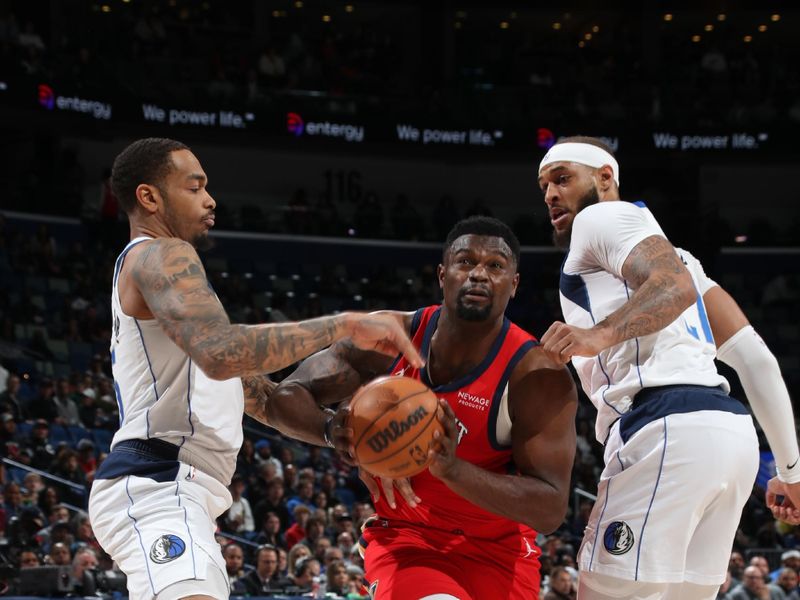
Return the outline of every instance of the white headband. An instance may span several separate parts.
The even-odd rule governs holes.
[[[599,168],[605,165],[611,166],[615,182],[619,187],[619,166],[617,161],[611,154],[599,147],[588,143],[570,142],[553,145],[542,160],[539,166],[539,173],[546,166],[555,162],[565,161],[578,163],[595,168]]]

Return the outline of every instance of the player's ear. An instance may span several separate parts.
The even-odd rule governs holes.
[[[514,276],[512,281],[512,285],[511,298],[515,297],[518,286],[519,285],[520,277],[519,273],[516,273]]]
[[[598,191],[602,194],[610,190],[615,183],[614,179],[613,168],[609,165],[604,165],[597,170]]]
[[[440,264],[439,264],[437,268],[437,276],[439,284],[440,289],[443,289],[444,285],[444,281],[445,269],[444,265]]]
[[[144,210],[146,214],[154,214],[158,209],[158,203],[161,199],[159,189],[153,185],[145,184],[140,184],[136,189],[135,194],[138,205]]]

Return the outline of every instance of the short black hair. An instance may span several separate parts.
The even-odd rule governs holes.
[[[613,157],[614,153],[610,146],[601,140],[601,139],[589,136],[576,135],[574,136],[566,137],[558,140],[555,145],[566,143],[582,143],[596,146],[607,152]]]
[[[497,219],[492,217],[482,216],[472,216],[464,219],[455,224],[448,234],[445,241],[443,252],[443,257],[445,256],[455,240],[464,235],[475,235],[497,237],[502,238],[508,245],[514,258],[516,265],[519,266],[520,258],[520,244],[517,237],[508,225]]]
[[[174,166],[170,156],[172,152],[180,150],[189,150],[188,146],[178,141],[166,138],[144,138],[136,141],[127,146],[116,158],[113,164],[111,174],[111,188],[120,205],[125,212],[130,214],[136,206],[136,188],[141,184],[150,184],[159,188]]]

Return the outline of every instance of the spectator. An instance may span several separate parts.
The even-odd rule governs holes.
[[[255,454],[255,460],[260,464],[269,463],[275,466],[275,470],[274,475],[283,479],[283,467],[280,461],[272,455],[271,442],[263,437],[254,444]]]
[[[71,503],[76,505],[81,506],[85,503],[86,489],[86,476],[79,466],[77,453],[69,447],[65,447],[60,449],[52,466],[50,473],[75,484],[71,486],[67,484],[58,484],[61,488],[60,496]]]
[[[49,378],[45,378],[40,381],[37,395],[29,404],[27,408],[27,417],[35,419],[44,419],[45,421],[54,422],[58,415],[57,409],[53,399],[55,392],[53,381]]]
[[[294,589],[291,591],[302,593],[312,591],[312,587],[316,579],[317,583],[321,570],[319,561],[315,558],[309,556],[299,559],[295,566],[295,571],[292,580]]]
[[[62,566],[70,565],[72,561],[69,545],[59,542],[51,545],[50,551],[47,558],[47,563],[51,565]]]
[[[769,574],[769,581],[776,582],[780,573],[786,568],[789,568],[796,572],[800,571],[800,550],[794,549],[785,551],[781,555],[781,567],[780,567]]]
[[[290,550],[299,542],[306,537],[306,532],[305,527],[311,516],[311,510],[304,504],[297,504],[294,509],[293,514],[295,522],[288,528],[285,534],[286,546]]]
[[[244,586],[247,594],[255,596],[262,595],[266,592],[284,591],[287,586],[291,584],[290,580],[281,576],[278,570],[278,551],[273,545],[262,545],[256,550],[255,559],[256,566],[254,570],[250,571],[242,580]]]
[[[76,426],[80,424],[80,419],[77,405],[74,400],[74,395],[70,390],[70,386],[69,381],[65,378],[60,378],[57,383],[57,391],[52,400],[57,413],[56,422],[62,425],[72,426]]]
[[[783,600],[784,596],[783,592],[776,588],[768,587],[764,577],[764,571],[759,567],[752,564],[744,570],[743,582],[728,594],[728,600]]]
[[[329,594],[334,594],[342,597],[346,597],[348,592],[348,575],[345,563],[341,560],[333,560],[327,565],[326,572],[326,579],[325,592]]]
[[[798,587],[798,573],[794,568],[784,567],[779,572],[776,582],[777,585],[784,593],[786,600],[800,600],[800,590]]]
[[[253,533],[255,528],[253,515],[248,499],[242,496],[245,488],[245,483],[243,477],[237,473],[233,477],[229,488],[233,501],[230,507],[226,513],[225,520],[227,530],[238,534],[247,536]]]
[[[544,595],[544,600],[576,600],[576,590],[573,579],[569,572],[563,567],[554,567],[550,574],[550,590]]]
[[[264,517],[262,527],[258,532],[254,542],[261,544],[267,544],[275,546],[281,546],[285,543],[281,531],[281,524],[280,519],[275,512],[269,511]]]
[[[281,531],[286,530],[291,520],[284,497],[284,482],[279,478],[273,478],[265,482],[264,477],[264,472],[274,468],[268,462],[261,467],[259,479],[254,487],[254,498],[263,498],[256,505],[254,509],[254,516],[257,521],[263,522],[264,516],[270,512],[274,512],[279,517],[281,524]]]
[[[86,547],[82,547],[76,551],[75,555],[72,562],[72,579],[74,586],[74,592],[80,595],[89,595],[95,593],[95,584],[92,572],[98,565],[97,555],[93,549]]]
[[[293,578],[295,571],[295,566],[300,559],[312,556],[311,555],[311,550],[303,544],[296,544],[288,551],[287,562],[287,577]]]
[[[97,468],[97,463],[94,452],[95,449],[94,444],[89,438],[82,438],[77,445],[78,455],[77,453],[79,469],[84,473],[87,485],[92,483],[94,475]]]
[[[18,375],[11,373],[6,381],[6,389],[0,395],[0,412],[12,414],[14,420],[18,422],[22,420],[22,404],[18,394],[20,389],[21,381]]]
[[[26,569],[34,567],[37,567],[41,565],[41,561],[38,554],[35,550],[31,549],[23,549],[19,556],[19,569]]]
[[[243,568],[244,562],[244,558],[243,551],[240,545],[236,543],[229,543],[223,550],[223,555],[230,584],[232,594],[243,593],[247,590],[242,579],[246,576]]]
[[[22,508],[22,496],[20,486],[13,482],[7,483],[3,491],[3,501],[2,508],[5,514],[4,530],[8,530],[9,523],[12,518],[18,516]]]
[[[42,470],[48,470],[53,462],[55,455],[53,448],[49,442],[49,427],[47,421],[43,419],[37,419],[32,427],[27,445],[33,454],[31,465],[35,468]]]

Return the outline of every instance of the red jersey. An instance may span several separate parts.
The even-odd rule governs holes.
[[[502,398],[513,370],[520,360],[537,342],[531,335],[504,318],[503,326],[485,358],[471,372],[457,380],[443,385],[432,385],[425,367],[418,369],[412,367],[403,356],[397,360],[389,373],[418,379],[430,387],[438,397],[446,400],[455,413],[459,435],[456,457],[490,471],[506,474],[511,472],[511,447],[500,444],[497,438],[497,420]],[[443,482],[426,470],[411,478],[412,489],[422,501],[416,508],[410,508],[400,495],[395,493],[397,509],[392,509],[382,495],[375,505],[379,518],[407,522],[474,537],[496,539],[516,532],[533,542],[537,533],[527,526],[487,511],[470,502],[449,489]],[[441,308],[437,305],[417,310],[412,323],[412,341],[423,357],[427,356],[433,335],[436,330]]]

